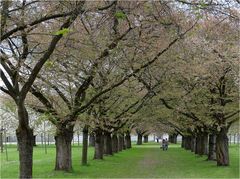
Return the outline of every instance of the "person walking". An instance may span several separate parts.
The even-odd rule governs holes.
[[[168,141],[166,137],[165,142],[165,150],[168,150]]]
[[[162,141],[162,146],[163,152],[165,149],[166,142],[164,138]]]

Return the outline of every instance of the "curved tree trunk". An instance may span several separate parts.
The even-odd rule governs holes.
[[[113,134],[112,139],[112,151],[113,153],[117,153],[118,151],[118,138],[116,134]]]
[[[126,149],[127,148],[128,149],[132,147],[131,144],[131,139],[130,132],[127,132],[125,136]]]
[[[91,132],[89,136],[89,146],[94,147],[95,145],[95,136],[93,132]]]
[[[209,137],[209,146],[208,159],[206,160],[214,160],[215,162],[216,158],[216,135],[214,134],[210,134]]]
[[[104,148],[103,143],[103,134],[101,129],[97,129],[95,132],[95,150],[94,159],[103,159],[103,151],[104,149],[103,146]]]
[[[222,127],[220,131],[217,135],[216,140],[216,153],[217,165],[220,166],[228,166],[229,164],[229,157],[228,142],[227,131],[228,131],[226,127]]]
[[[57,129],[57,132],[55,137],[56,145],[56,157],[55,170],[71,171],[72,169],[72,159],[71,142],[73,138],[73,125],[67,128],[63,128]]]
[[[82,163],[81,161],[82,165],[87,165],[87,161],[88,149],[88,126],[84,126],[83,131],[83,140],[82,155]]]
[[[148,135],[144,135],[144,143],[148,143]]]
[[[138,133],[137,144],[138,145],[142,145],[142,134]]]
[[[109,132],[104,132],[104,154],[109,155],[113,155],[112,148],[112,140],[111,133]]]

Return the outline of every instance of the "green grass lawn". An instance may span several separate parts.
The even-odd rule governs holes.
[[[54,171],[55,154],[55,150],[54,146],[49,146],[47,155],[44,152],[44,148],[38,147],[34,147],[34,153],[33,176],[35,178],[165,178],[239,178],[239,147],[235,145],[230,146],[230,159],[231,165],[228,167],[217,167],[215,162],[206,161],[206,157],[199,157],[190,152],[183,149],[178,145],[170,145],[168,151],[162,151],[157,144],[150,143],[148,144],[144,144],[140,146],[133,145],[132,149],[123,151],[113,156],[105,157],[104,160],[100,161],[93,160],[93,148],[89,148],[89,166],[80,166],[81,150],[78,146],[73,146],[73,172],[69,173],[63,172],[58,172]],[[15,147],[11,146],[8,149],[9,158],[7,162],[5,153],[1,153],[1,178],[18,178],[18,154]]]

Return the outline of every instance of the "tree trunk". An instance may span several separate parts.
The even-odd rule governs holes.
[[[181,147],[184,148],[185,144],[185,137],[183,135],[182,138]]]
[[[118,137],[118,151],[122,151],[123,149],[123,142],[122,138],[123,138],[122,134],[119,134]]]
[[[36,143],[36,135],[34,135],[33,138],[33,146],[37,146]]]
[[[4,132],[0,131],[0,141],[1,153],[3,153],[3,133]]]
[[[142,145],[142,134],[139,134],[138,132],[137,145]]]
[[[185,147],[186,150],[191,150],[191,136],[187,136],[186,138]]]
[[[228,144],[227,129],[226,127],[222,127],[220,131],[217,135],[216,142],[216,153],[217,165],[220,166],[228,166],[229,164],[229,155]]]
[[[43,134],[41,132],[41,147],[43,147]]]
[[[191,152],[195,152],[196,146],[196,138],[197,137],[193,136],[191,138]]]
[[[18,115],[19,125],[16,131],[17,141],[18,141],[19,157],[20,164],[19,169],[20,169],[20,173],[19,177],[22,179],[28,178],[32,178],[32,165],[33,159],[32,161],[33,153],[33,131],[29,126],[28,114],[24,104],[19,102],[18,107]]]
[[[23,179],[26,178],[32,178],[32,165],[33,147],[33,130],[29,128],[25,129],[21,129],[19,127],[16,131],[17,138],[18,142],[19,155],[20,165],[20,175],[19,177]]]
[[[234,141],[233,141],[235,145],[236,141],[235,142],[236,138],[236,136],[235,138],[236,134],[234,132]]]
[[[208,159],[206,160],[214,160],[215,162],[216,158],[216,135],[214,134],[210,134],[209,137],[209,146]]]
[[[89,139],[89,146],[94,147],[95,145],[95,136],[93,132],[91,134],[90,132]]]
[[[171,137],[171,141],[168,141],[175,144],[177,144],[177,138],[178,134],[172,134]]]
[[[95,150],[94,159],[103,159],[103,149],[104,151],[103,146],[103,136],[102,131],[101,129],[97,129],[95,132]]]
[[[144,143],[148,143],[148,135],[144,135]]]
[[[127,148],[128,149],[132,147],[131,144],[131,139],[130,132],[127,132],[125,136],[126,149]]]
[[[118,138],[116,134],[113,134],[112,139],[112,151],[113,153],[117,153],[118,151]]]
[[[82,165],[87,165],[88,148],[88,126],[84,126],[83,131],[83,140],[82,155]]]
[[[202,152],[201,148],[202,144],[201,146],[201,140],[202,138],[198,132],[196,139],[195,153],[196,154],[202,155],[201,154],[201,150]]]
[[[208,146],[209,142],[208,141],[208,133],[204,133],[203,136],[203,141],[204,145],[203,143],[204,147],[203,145],[204,155],[208,155],[208,148],[209,150]]]
[[[125,140],[125,136],[126,135],[122,134],[121,142],[123,147],[123,150],[126,150]]]
[[[73,137],[73,125],[63,128],[58,128],[56,134],[55,138],[56,144],[56,157],[55,170],[71,171],[72,169],[72,157],[71,144]]]
[[[109,132],[104,132],[104,154],[109,155],[113,155],[112,148],[112,140],[111,133]]]

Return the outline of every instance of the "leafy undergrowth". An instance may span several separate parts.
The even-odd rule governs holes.
[[[55,153],[55,146],[48,146],[47,151],[46,155],[43,147],[39,146],[34,148],[34,154],[33,177],[36,178],[239,178],[239,147],[235,145],[230,146],[230,159],[231,165],[228,167],[217,167],[215,162],[206,161],[206,157],[199,157],[190,152],[183,149],[178,145],[170,145],[168,151],[162,151],[157,143],[151,143],[147,144],[140,146],[133,145],[133,149],[126,150],[112,156],[105,157],[104,160],[100,161],[93,160],[93,148],[89,147],[89,166],[80,166],[81,152],[81,147],[73,146],[73,172],[58,172],[54,171]],[[18,168],[19,164],[18,159],[18,153],[15,146],[9,146],[8,151],[8,161],[6,161],[6,154],[1,152],[1,178],[18,178]]]

